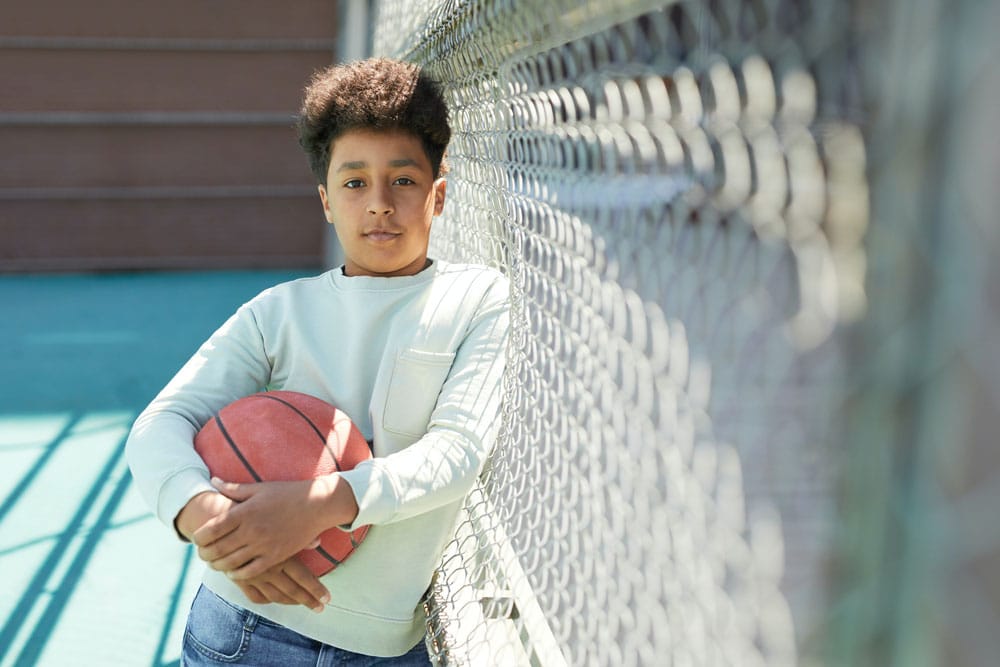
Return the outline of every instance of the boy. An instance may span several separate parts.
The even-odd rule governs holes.
[[[464,498],[479,473],[495,437],[507,326],[507,281],[497,272],[484,267],[453,265],[427,257],[431,219],[442,212],[446,192],[442,160],[450,135],[446,107],[437,84],[411,64],[374,59],[319,71],[308,85],[299,123],[300,142],[309,156],[327,221],[334,225],[346,257],[344,266],[318,276],[273,286],[240,308],[199,350],[137,419],[126,446],[136,484],[159,518],[197,546],[199,557],[209,565],[190,612],[183,647],[184,664],[324,664],[334,656],[348,664],[428,664],[421,602]],[[193,436],[212,414],[235,399],[266,389],[294,390],[323,398],[346,412],[373,446],[374,458],[350,471],[307,482],[232,484],[212,479],[192,446]],[[370,524],[366,540],[344,564],[318,580],[293,556],[331,526],[351,530]]]

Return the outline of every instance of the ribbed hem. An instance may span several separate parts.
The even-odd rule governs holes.
[[[388,522],[397,512],[399,494],[389,473],[377,458],[362,462],[352,469],[339,473],[340,477],[349,484],[354,494],[359,510],[357,515],[349,527],[341,527],[351,532],[362,526]]]
[[[305,636],[341,649],[376,657],[395,657],[405,654],[424,636],[426,629],[426,619],[418,607],[410,618],[393,619],[336,606],[336,600],[328,604],[322,613],[318,614],[301,605],[257,604],[250,602],[238,587],[222,573],[206,568],[203,580],[204,585],[226,600]]]
[[[204,470],[192,467],[181,470],[164,482],[160,489],[157,504],[157,516],[166,525],[175,528],[174,521],[179,513],[194,496],[206,491],[213,492],[218,492],[211,484],[207,474]]]

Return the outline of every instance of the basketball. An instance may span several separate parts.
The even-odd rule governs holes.
[[[348,470],[372,456],[367,442],[347,415],[324,401],[309,395],[288,391],[268,391],[242,398],[224,407],[201,428],[194,440],[195,449],[207,465],[212,475],[228,482],[293,481],[311,479],[334,472]],[[369,526],[363,526],[352,532],[331,528],[320,535],[318,548],[302,550],[297,556],[317,576],[327,573],[343,562],[364,539]]]

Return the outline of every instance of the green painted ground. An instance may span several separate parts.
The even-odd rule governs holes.
[[[264,288],[303,272],[253,272],[0,276],[0,622],[0,667],[15,665],[151,666],[177,665],[184,618],[200,572],[200,562],[151,515],[133,487],[123,455],[123,444],[132,420],[198,346],[237,306]]]

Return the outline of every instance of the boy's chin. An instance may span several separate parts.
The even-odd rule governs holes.
[[[346,276],[397,277],[415,275],[430,266],[432,262],[429,258],[423,257],[407,263],[403,262],[370,263],[363,265],[347,261],[345,268]]]

